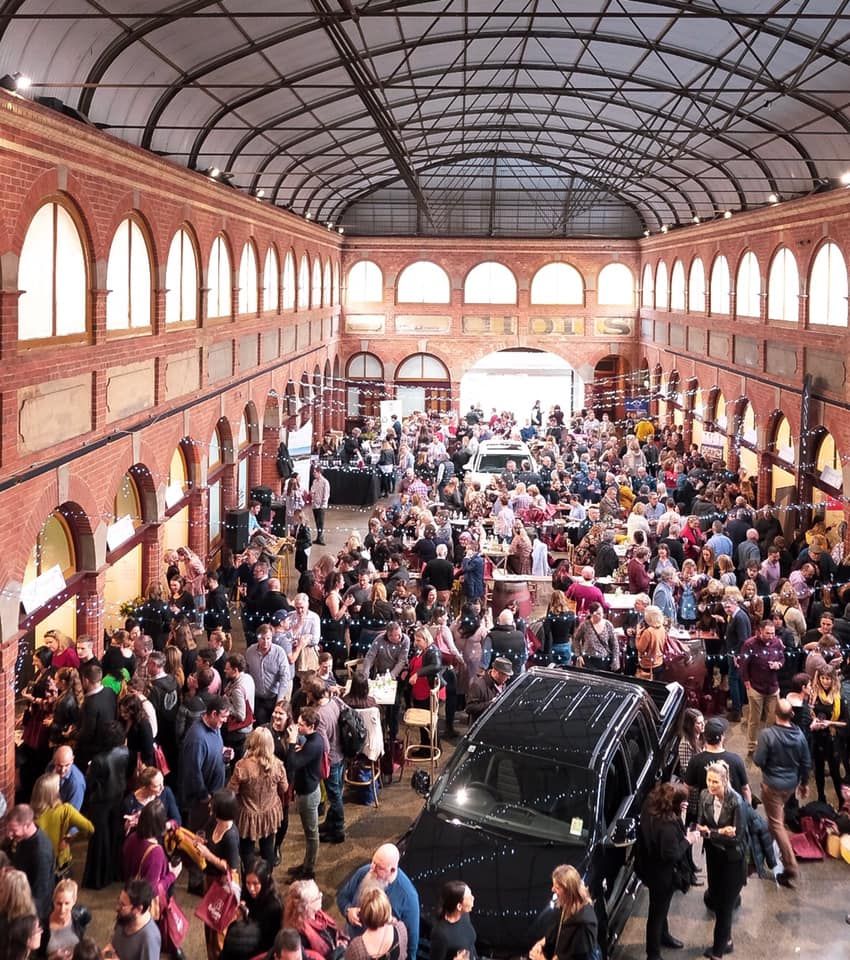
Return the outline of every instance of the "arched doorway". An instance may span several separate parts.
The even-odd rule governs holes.
[[[472,404],[481,407],[487,417],[494,407],[499,411],[510,409],[515,413],[520,427],[529,416],[534,400],[539,400],[544,413],[558,403],[567,417],[584,406],[585,383],[573,368],[561,357],[544,351],[528,349],[509,349],[492,353],[478,360],[463,376],[460,383],[460,412],[462,417]]]
[[[384,371],[382,362],[377,356],[369,352],[359,352],[350,357],[346,365],[346,410],[348,427],[361,426],[367,417],[376,418],[380,416],[380,400],[384,393]]]
[[[595,366],[592,388],[587,398],[587,405],[592,407],[597,417],[606,412],[613,421],[624,420],[626,410],[626,401],[631,399],[630,366],[629,361],[620,356],[611,354],[599,360]]]

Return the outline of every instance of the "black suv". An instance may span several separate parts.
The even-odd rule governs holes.
[[[626,679],[611,674],[535,667],[517,679],[460,741],[450,762],[430,792],[423,810],[401,841],[402,867],[419,891],[422,910],[421,941],[425,957],[440,886],[448,879],[462,879],[472,890],[476,899],[473,917],[482,956],[524,955],[554,920],[550,873],[557,864],[572,863],[582,874],[594,898],[599,921],[600,942],[607,953],[623,928],[637,889],[632,850],[637,816],[648,791],[671,772],[677,753],[679,718],[685,702],[681,685]]]

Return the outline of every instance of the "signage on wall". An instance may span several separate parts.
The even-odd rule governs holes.
[[[726,441],[726,437],[722,434],[718,432],[704,432],[700,444],[700,452],[706,459],[713,460],[720,460],[724,457]]]
[[[28,615],[65,590],[66,584],[60,565],[54,565],[30,583],[23,586],[20,595],[20,600],[26,614]]]
[[[842,489],[843,481],[842,473],[829,466],[825,466],[821,471],[820,478],[825,484],[837,489]]]
[[[633,320],[629,317],[598,317],[594,319],[594,335],[598,337],[611,337],[630,336],[633,329]]]
[[[125,515],[107,527],[107,547],[109,551],[113,551],[123,544],[135,534],[135,530],[132,519],[129,515]]]

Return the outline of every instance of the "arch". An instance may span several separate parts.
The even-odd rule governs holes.
[[[165,286],[165,324],[197,322],[199,289],[198,276],[198,248],[194,232],[188,224],[183,224],[177,229],[170,243],[166,263]]]
[[[782,246],[776,251],[770,263],[768,281],[768,295],[767,314],[769,320],[789,322],[799,322],[799,272],[796,258],[790,248]]]
[[[686,308],[686,287],[684,266],[681,260],[677,258],[674,262],[671,273],[670,292],[670,309],[674,311],[684,311]]]
[[[300,257],[298,272],[297,301],[297,305],[296,309],[299,311],[309,309],[310,280],[309,256],[305,253]]]
[[[280,301],[280,270],[278,253],[275,244],[270,243],[264,259],[263,274],[263,311],[278,313]]]
[[[530,304],[535,305],[583,305],[585,290],[584,279],[579,271],[572,265],[561,262],[551,262],[540,267],[532,278],[530,290]]]
[[[90,256],[80,213],[68,196],[61,194],[45,200],[30,220],[23,239],[18,264],[18,340],[39,340],[57,337],[83,337],[88,330],[89,320],[88,293],[90,286],[89,266]]]
[[[346,365],[346,379],[369,379],[382,380],[384,375],[383,362],[375,355],[368,352],[358,352],[349,358]]]
[[[395,376],[397,397],[402,401],[402,409],[405,414],[418,410],[426,412],[448,412],[452,405],[450,373],[445,363],[433,354],[423,353],[415,353],[403,359],[397,367]]]
[[[295,260],[293,251],[289,250],[285,253],[282,277],[282,307],[286,310],[291,310],[295,309],[296,303],[296,283]]]
[[[730,310],[730,276],[727,258],[722,254],[717,254],[712,265],[710,284],[709,308],[712,315],[719,314],[728,314]]]
[[[384,393],[384,367],[382,362],[376,355],[366,352],[361,352],[351,355],[346,364],[345,408],[348,418],[358,418],[358,422],[363,419],[380,415],[380,400]]]
[[[809,323],[831,326],[846,326],[848,321],[848,276],[844,256],[836,243],[827,239],[822,244],[815,255],[810,273],[808,292]]]
[[[442,267],[432,261],[417,261],[406,266],[399,274],[396,287],[397,303],[451,303],[451,283],[448,275]]]
[[[245,405],[240,422],[240,427],[237,446],[240,451],[245,447],[255,443],[259,443],[261,439],[260,432],[260,426],[257,408],[253,401],[248,401]]]
[[[611,305],[634,306],[635,296],[635,280],[633,272],[627,265],[619,262],[612,262],[602,267],[597,280],[597,304],[602,305]]]
[[[111,331],[151,328],[153,306],[152,261],[150,237],[146,226],[132,213],[123,219],[113,235],[107,260],[106,330]]]
[[[796,462],[796,444],[792,435],[790,422],[781,410],[772,411],[767,430],[767,450],[779,459],[793,467]]]
[[[233,285],[232,262],[228,237],[224,233],[220,233],[214,239],[210,250],[207,273],[207,318],[230,317],[232,312],[232,289]]]
[[[620,420],[625,417],[626,401],[632,395],[629,380],[631,368],[627,359],[615,354],[608,354],[598,360],[594,367],[592,387],[587,402],[597,414],[607,413],[612,420]]]
[[[652,267],[648,262],[643,267],[641,290],[641,306],[651,309],[654,307],[655,298],[654,289],[654,280]]]
[[[464,304],[517,304],[517,282],[514,273],[505,265],[496,261],[486,261],[476,265],[468,272],[464,281]]]
[[[668,272],[666,262],[662,259],[658,264],[656,269],[655,290],[655,306],[656,310],[665,311],[669,309],[668,303],[669,293]]]
[[[306,369],[301,376],[299,385],[298,398],[299,426],[304,426],[312,418],[312,403],[313,397],[310,376]]]
[[[263,435],[268,430],[278,430],[281,424],[281,406],[279,394],[274,389],[270,389],[266,395],[262,423]],[[285,399],[285,415],[291,415],[296,412],[295,401],[295,385],[291,379],[286,384]]]
[[[761,280],[759,263],[754,251],[747,251],[739,264],[736,283],[736,312],[737,316],[759,317],[761,313]]]
[[[705,271],[702,259],[696,256],[691,264],[688,277],[688,301],[687,308],[689,312],[695,312],[704,313],[706,309],[706,294]]]
[[[240,258],[238,284],[239,288],[237,306],[237,312],[241,315],[256,315],[259,307],[259,280],[257,252],[253,240],[248,239],[243,246]]]
[[[368,260],[360,260],[353,264],[348,271],[346,278],[346,304],[354,304],[383,301],[383,274],[380,267],[375,262]]]

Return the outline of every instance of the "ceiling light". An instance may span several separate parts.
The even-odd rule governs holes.
[[[17,72],[12,74],[6,74],[0,78],[0,88],[12,92],[22,92],[30,89],[33,80],[27,75]]]
[[[732,211],[730,210],[726,210],[723,215],[724,219],[730,219],[732,216]]]
[[[209,169],[208,173],[209,177],[215,179],[219,177],[221,172],[219,168],[214,166]]]
[[[668,231],[668,225],[664,224],[666,225],[662,225],[661,230],[661,234],[666,234]]]
[[[776,193],[770,193],[767,198],[768,202],[772,204],[778,203],[780,198]]]
[[[334,226],[334,224],[332,221],[328,221],[326,225],[328,230],[332,230]]]
[[[27,75],[18,73],[14,75],[15,83],[15,88],[19,91],[24,91],[29,89],[32,84],[32,79]]]
[[[847,171],[841,175],[840,180],[841,184],[846,186],[850,185],[850,171]]]
[[[341,235],[345,234],[344,233],[344,229],[346,229],[342,226],[341,225],[338,229],[338,233]]]
[[[312,215],[308,212],[307,211],[304,215],[306,220],[308,220],[308,221],[312,219]]]
[[[259,201],[265,197],[265,191],[262,189],[258,189],[256,192],[256,197]]]
[[[643,232],[643,236],[645,237],[649,237],[650,235],[650,231],[647,229],[646,228]]]
[[[699,224],[701,221],[700,222],[700,217],[698,215],[694,215],[691,221],[695,224]]]

